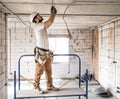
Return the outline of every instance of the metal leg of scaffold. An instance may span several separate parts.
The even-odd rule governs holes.
[[[14,71],[14,99],[16,99],[16,71]]]
[[[86,99],[88,99],[88,68],[86,71]]]

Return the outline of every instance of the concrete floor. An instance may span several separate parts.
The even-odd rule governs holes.
[[[101,86],[99,85],[98,85],[95,83],[91,84],[89,84],[89,88],[88,93],[89,91],[88,95],[89,93],[89,98],[87,99],[119,99],[115,97],[107,98],[103,98],[98,96],[94,94],[93,90]],[[8,99],[13,99],[13,98],[14,92],[13,94],[14,91],[13,82],[9,82],[8,87]],[[32,89],[33,88],[32,84],[31,84],[28,82],[25,81],[20,83],[22,83],[21,86],[22,84],[21,89]],[[71,82],[64,86],[63,87],[63,88],[68,87],[72,87],[70,86],[74,87],[78,87],[78,85],[77,81],[71,81]],[[63,83],[67,81],[65,79],[64,81],[60,79],[55,81],[54,80],[54,85],[58,87],[59,87],[63,84],[65,84]],[[68,97],[62,98],[64,97],[60,98],[48,98],[51,99],[78,99],[78,97]],[[45,88],[46,87],[45,84],[45,80],[43,81],[41,81],[41,88]],[[85,91],[85,87],[84,84],[82,84],[82,87]],[[85,97],[81,97],[81,99],[85,99]],[[34,99],[32,98],[31,98],[29,99]],[[40,99],[42,99],[41,97]]]

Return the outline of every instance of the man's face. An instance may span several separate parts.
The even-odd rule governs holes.
[[[43,21],[42,15],[41,17],[39,14],[35,16],[34,21],[35,23],[39,23]]]

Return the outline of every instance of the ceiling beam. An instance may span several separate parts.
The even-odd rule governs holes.
[[[96,2],[90,1],[92,2],[88,1],[90,2],[80,1],[72,1],[75,3],[71,5],[120,5],[120,2]],[[51,1],[50,3],[46,3],[34,2],[11,2],[7,1],[9,2],[3,2],[1,3],[8,4],[29,4],[42,5],[51,5]],[[59,2],[61,3],[53,3],[56,5],[67,5],[70,3],[63,3]]]
[[[97,27],[102,27],[111,23],[113,23],[119,21],[120,21],[120,17],[118,17],[105,23],[103,24],[101,24]]]
[[[62,15],[67,16],[120,16],[120,14],[57,14],[57,16],[64,16]],[[25,15],[29,16],[31,14],[27,13],[13,13],[16,15]],[[40,14],[44,16],[49,16],[51,14]],[[9,13],[5,13],[9,15],[11,14]]]

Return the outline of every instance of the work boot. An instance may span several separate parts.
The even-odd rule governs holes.
[[[34,88],[34,92],[36,93],[45,94],[46,92],[41,90],[39,87],[38,88]]]
[[[59,88],[57,88],[52,85],[53,86],[47,87],[48,90],[55,91],[59,91]]]

